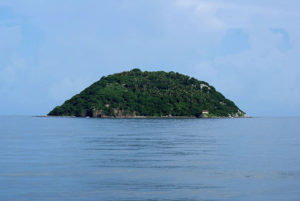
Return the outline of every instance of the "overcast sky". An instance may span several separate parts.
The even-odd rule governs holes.
[[[0,114],[15,114],[38,115],[47,114],[54,106],[59,105],[105,75],[135,68],[151,71],[159,70],[180,72],[208,82],[227,97],[232,100],[246,113],[253,116],[300,116],[300,0],[253,0],[249,1],[239,0],[117,0],[110,1],[105,0],[46,0],[0,0]]]

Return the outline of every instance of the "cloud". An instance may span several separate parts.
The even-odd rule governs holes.
[[[0,71],[1,95],[7,98],[0,100],[1,105],[10,105],[11,100],[15,100],[15,104],[20,104],[30,112],[45,114],[53,107],[70,97],[100,78],[101,76],[137,67],[146,70],[172,70],[191,75],[209,82],[251,114],[273,114],[277,107],[288,108],[277,112],[283,114],[294,114],[293,108],[299,108],[299,67],[297,59],[300,45],[300,18],[298,13],[299,3],[292,0],[271,2],[263,0],[258,1],[230,0],[225,2],[220,0],[169,0],[137,1],[133,0],[99,1],[90,0],[84,1],[23,1],[12,0],[0,2],[0,17]]]
[[[177,6],[186,9],[191,13],[195,15],[199,21],[204,27],[205,29],[220,30],[224,29],[225,25],[220,18],[217,17],[217,11],[221,8],[221,4],[218,3],[213,1],[208,1],[200,0],[202,1],[192,0],[177,0],[176,3]]]
[[[215,0],[211,1],[197,0],[178,0],[176,5],[187,10],[184,11],[199,20],[198,26],[211,31],[214,30],[214,35],[206,36],[205,40],[216,39],[217,43],[211,43],[211,47],[205,47],[206,52],[194,64],[195,73],[198,77],[216,85],[216,88],[223,92],[231,99],[236,100],[237,104],[249,111],[250,113],[258,115],[274,115],[291,114],[295,115],[300,113],[299,107],[300,95],[300,82],[298,78],[300,74],[300,67],[297,61],[297,57],[300,45],[298,36],[300,27],[299,14],[295,9],[300,3],[293,1],[288,1],[290,4],[283,5],[279,2],[275,1],[269,4],[264,1],[252,1],[251,3],[242,1],[228,1],[224,2]],[[240,31],[240,37],[236,34]]]

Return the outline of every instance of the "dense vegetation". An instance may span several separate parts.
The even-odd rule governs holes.
[[[115,74],[104,77],[70,99],[66,101],[63,105],[55,107],[48,115],[59,116],[79,116],[102,117],[124,117],[147,116],[151,117],[174,116],[201,117],[203,109],[209,112],[208,116],[217,116],[221,117],[236,116],[243,116],[244,114],[233,102],[227,99],[206,82],[200,81],[185,75],[173,72],[166,73],[162,71],[152,72],[143,72],[137,68],[133,70]]]

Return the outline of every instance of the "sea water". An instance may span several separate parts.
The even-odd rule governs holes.
[[[42,118],[26,116],[1,116],[0,121],[0,201],[56,201],[145,200],[243,200],[249,201],[258,200],[274,200],[283,201],[300,200],[300,118],[256,118],[234,119],[113,119],[59,118]]]

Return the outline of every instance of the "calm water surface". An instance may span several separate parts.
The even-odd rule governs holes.
[[[96,119],[74,118],[44,118],[13,116],[1,116],[0,121],[0,201],[56,201],[141,200],[241,200],[274,200],[283,201],[300,200],[300,118],[262,118],[240,119]]]

